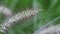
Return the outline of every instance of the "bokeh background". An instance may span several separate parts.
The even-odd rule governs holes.
[[[0,5],[5,6],[9,8],[13,11],[14,14],[22,11],[23,10],[32,9],[33,8],[34,9],[39,8],[37,9],[42,9],[42,11],[38,12],[40,13],[36,15],[29,19],[25,20],[21,22],[19,21],[20,24],[17,24],[13,27],[9,28],[8,34],[33,34],[34,32],[48,23],[51,23],[51,24],[48,26],[55,25],[56,25],[60,23],[60,18],[58,18],[55,22],[54,19],[57,19],[55,18],[60,17],[60,0],[0,0]],[[0,14],[0,25],[5,19],[6,21],[6,17],[1,13]],[[52,24],[51,22],[52,20],[53,21]]]

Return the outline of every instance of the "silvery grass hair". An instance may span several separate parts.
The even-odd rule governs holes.
[[[60,34],[60,24],[55,26],[50,26],[50,27],[43,30],[35,34]]]
[[[6,33],[6,31],[7,31],[9,27],[14,26],[13,24],[17,24],[14,22],[20,21],[18,20],[22,20],[26,18],[30,18],[32,16],[37,15],[35,14],[40,13],[38,12],[42,10],[31,9],[33,10],[27,10],[20,12],[19,12],[10,18],[5,21],[1,24],[0,25],[0,29],[1,27],[0,32]]]
[[[4,6],[0,6],[0,14],[1,12],[4,16],[5,15],[6,18],[9,18],[13,16],[13,12],[8,8]]]
[[[60,34],[60,24],[56,25],[54,25],[52,23],[56,23],[54,22],[60,19],[60,16],[52,20],[45,25],[41,27],[36,31],[32,34]],[[50,26],[51,24],[52,24],[52,26]]]

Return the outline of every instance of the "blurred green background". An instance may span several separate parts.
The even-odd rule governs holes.
[[[22,10],[33,9],[31,8],[35,9],[38,8],[43,10],[39,12],[40,13],[36,15],[29,19],[25,20],[21,22],[19,21],[20,24],[17,24],[13,27],[9,28],[8,34],[33,34],[34,32],[35,31],[39,28],[47,24],[48,22],[49,24],[52,20],[53,21],[52,24],[54,25],[56,25],[60,23],[60,18],[58,18],[55,22],[54,19],[57,19],[55,18],[60,17],[60,0],[0,0],[0,5],[1,5],[5,6],[9,8],[14,12],[12,13],[16,13]],[[6,16],[5,18],[0,12],[0,23],[4,21],[5,19],[6,21]],[[51,25],[51,24],[50,24],[50,25]]]

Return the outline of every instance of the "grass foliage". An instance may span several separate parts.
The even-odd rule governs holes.
[[[20,24],[16,24],[14,27],[9,28],[8,34],[32,34],[33,32],[36,31],[38,28],[42,27],[48,23],[51,23],[51,24],[48,24],[51,25],[52,24],[52,25],[56,25],[60,23],[60,18],[59,18],[56,20],[57,17],[60,17],[60,0],[35,0],[33,1],[33,0],[0,0],[0,4],[6,6],[9,8],[15,13],[16,13],[22,10],[27,10],[27,9],[30,9],[34,7],[34,3],[32,2],[37,1],[37,6],[35,6],[35,7],[38,7],[39,9],[42,9],[42,11],[40,11],[40,13],[27,20],[25,20],[23,22],[19,22]],[[5,20],[5,17],[2,14],[0,14],[0,23]],[[54,20],[55,20],[55,21]],[[54,22],[53,22],[54,21]],[[51,22],[52,22],[52,23]]]

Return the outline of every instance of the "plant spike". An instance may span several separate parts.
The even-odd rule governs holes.
[[[6,31],[7,31],[9,27],[13,26],[15,26],[11,24],[17,24],[14,22],[20,21],[18,20],[22,20],[26,18],[31,18],[29,17],[36,15],[34,14],[40,13],[38,12],[42,10],[37,10],[33,9],[35,10],[28,10],[24,12],[25,11],[19,12],[10,18],[5,21],[1,24],[0,23],[1,30],[0,31],[4,33],[6,33]]]
[[[13,16],[13,12],[8,8],[4,6],[0,6],[0,14],[1,12],[4,16],[5,15],[6,18],[9,18]]]
[[[41,27],[36,31],[35,32],[34,34],[39,34],[44,33],[48,33],[49,29],[50,30],[53,30],[53,28],[56,29],[53,27],[58,27],[56,30],[57,32],[58,28],[60,28],[59,25],[60,27],[60,24],[59,24],[55,26],[53,24],[51,27],[51,24],[60,19],[60,16],[52,20],[45,25]],[[47,28],[48,30],[46,30]],[[44,32],[45,31],[47,32]],[[54,32],[55,31],[53,31],[53,32]]]

